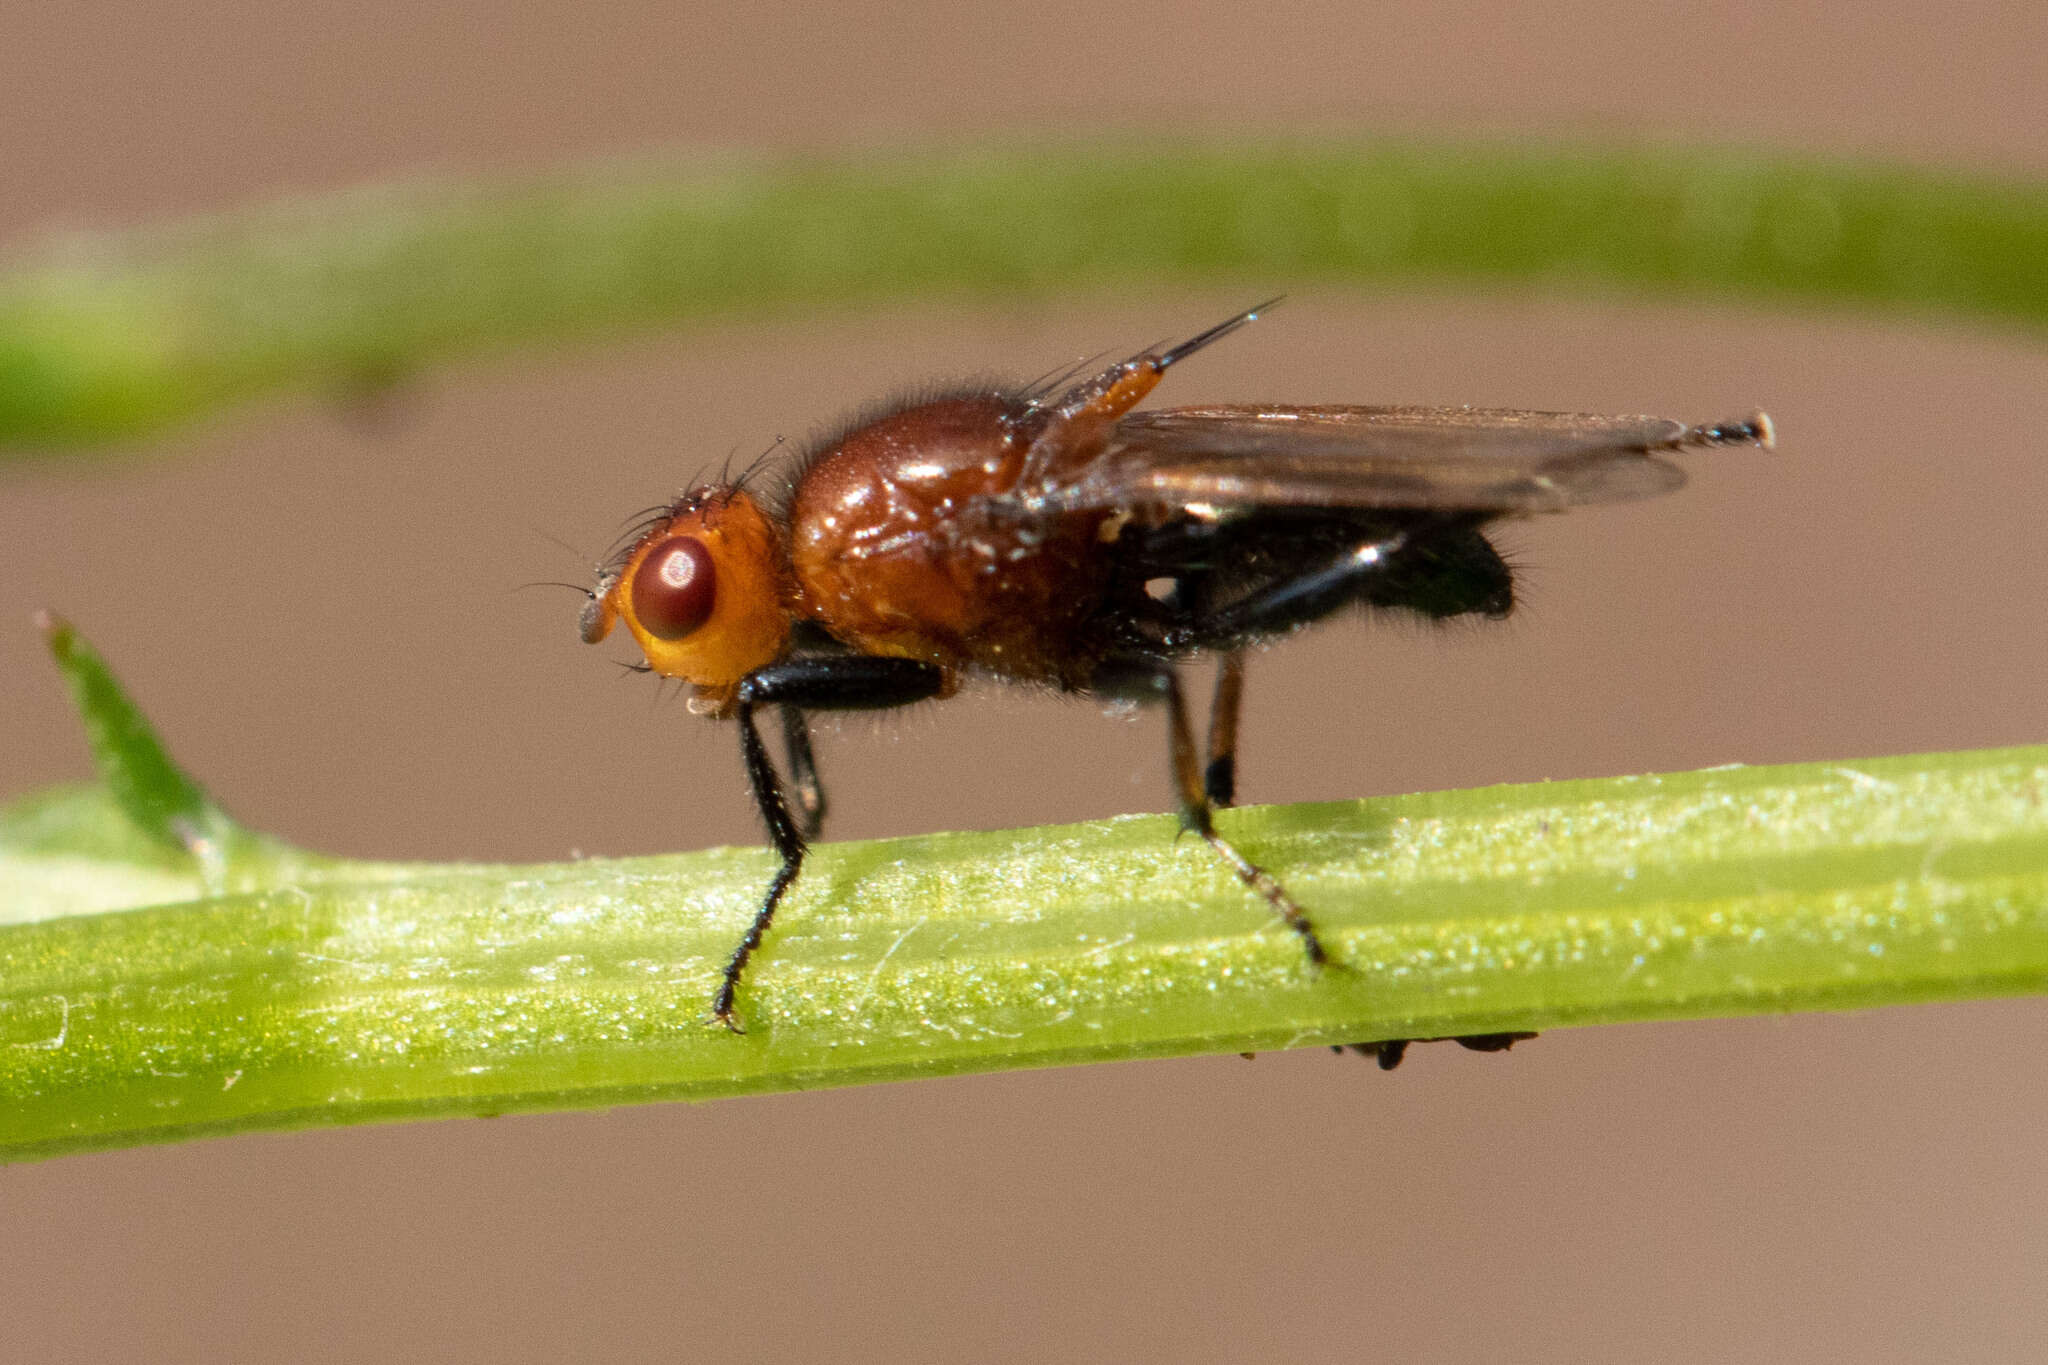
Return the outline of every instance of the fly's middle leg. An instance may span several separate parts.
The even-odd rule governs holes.
[[[1092,689],[1100,695],[1120,700],[1163,703],[1167,714],[1170,769],[1184,827],[1207,842],[1245,885],[1258,894],[1301,940],[1311,963],[1321,966],[1331,959],[1308,914],[1294,901],[1276,877],[1248,859],[1213,827],[1213,806],[1180,683],[1171,663],[1159,658],[1123,657],[1107,660],[1099,667]]]
[[[801,834],[805,840],[815,839],[820,833],[829,805],[819,777],[810,737],[808,722],[802,710],[792,705],[780,706],[790,781],[796,801]]]

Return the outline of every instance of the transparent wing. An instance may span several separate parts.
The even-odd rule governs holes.
[[[1119,420],[1109,449],[1062,484],[1046,491],[1046,505],[1077,509],[1143,505],[1270,506],[1452,509],[1502,513],[1542,511],[1657,495],[1683,485],[1685,473],[1657,455],[1694,444],[1768,444],[1767,419],[1698,428],[1667,419],[1472,408],[1226,405],[1141,412]]]

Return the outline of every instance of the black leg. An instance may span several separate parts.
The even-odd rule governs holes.
[[[801,833],[807,841],[818,837],[827,811],[827,801],[818,775],[806,718],[800,708],[785,704],[780,709],[783,723],[785,748],[791,785],[794,790]]]
[[[1272,875],[1250,861],[1213,829],[1212,811],[1179,682],[1170,662],[1158,658],[1125,657],[1107,660],[1099,668],[1091,689],[1104,697],[1144,702],[1163,701],[1167,711],[1170,765],[1184,827],[1205,840],[1243,882],[1268,902],[1275,913],[1299,936],[1312,963],[1324,965],[1330,958],[1310,919]]]
[[[804,710],[876,710],[912,704],[943,694],[952,681],[947,672],[934,664],[912,659],[871,655],[837,654],[799,658],[761,668],[743,679],[738,690],[739,700],[757,705],[775,704]]]
[[[1208,760],[1204,775],[1205,791],[1212,806],[1224,809],[1234,804],[1236,780],[1235,756],[1244,679],[1244,657],[1241,651],[1231,651],[1220,656],[1216,685],[1211,707],[1207,750]]]
[[[1331,1051],[1339,1053],[1349,1050],[1361,1055],[1373,1057],[1382,1071],[1390,1071],[1399,1066],[1408,1047],[1417,1042],[1454,1042],[1467,1049],[1480,1052],[1497,1052],[1510,1050],[1514,1044],[1536,1038],[1535,1032],[1503,1032],[1499,1033],[1447,1037],[1383,1040],[1372,1042],[1333,1046]]]
[[[1533,1039],[1539,1035],[1533,1031],[1516,1031],[1486,1034],[1458,1036],[1447,1039],[1469,1050],[1485,1053],[1508,1051],[1517,1043]]]
[[[1373,1057],[1382,1071],[1391,1071],[1400,1065],[1408,1048],[1414,1040],[1393,1039],[1374,1042],[1333,1046],[1332,1051],[1340,1054],[1348,1048],[1362,1056]]]
[[[791,814],[778,777],[754,721],[754,703],[743,700],[737,705],[736,716],[741,735],[743,759],[754,799],[774,847],[782,861],[743,938],[729,958],[713,1001],[712,1016],[734,1033],[744,1033],[734,1014],[736,991],[747,964],[772,923],[779,902],[798,875],[807,846],[805,836]]]
[[[879,709],[910,704],[941,694],[950,681],[945,671],[921,661],[863,656],[832,656],[795,660],[758,670],[740,683],[735,712],[741,736],[743,758],[756,806],[781,862],[747,930],[728,961],[713,1001],[713,1017],[734,1033],[744,1033],[735,1015],[736,993],[748,963],[768,932],[781,899],[797,878],[808,845],[805,832],[791,812],[782,785],[754,720],[754,711],[762,705],[781,705],[786,711]]]
[[[1216,610],[1203,613],[1173,632],[1172,641],[1175,646],[1228,650],[1261,636],[1271,636],[1321,619],[1360,593],[1364,585],[1388,571],[1391,563],[1412,538],[1404,533],[1353,547],[1319,568],[1293,576]]]

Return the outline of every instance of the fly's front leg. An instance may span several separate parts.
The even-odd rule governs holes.
[[[737,987],[747,963],[770,927],[778,904],[799,873],[808,844],[803,832],[792,816],[780,782],[754,720],[755,702],[746,698],[746,682],[742,682],[736,716],[741,736],[743,759],[755,803],[781,863],[747,931],[729,959],[713,1001],[713,1017],[734,1033],[744,1033],[733,1012]]]
[[[799,874],[808,844],[806,829],[792,813],[781,782],[755,722],[754,711],[764,705],[781,705],[787,716],[807,710],[871,710],[907,705],[943,694],[951,681],[944,670],[922,661],[864,656],[830,656],[771,665],[747,676],[738,687],[735,712],[741,734],[742,754],[757,809],[781,862],[747,930],[728,961],[713,1001],[712,1016],[732,1032],[743,1033],[735,1013],[736,994],[747,966],[771,926],[779,904]],[[801,769],[796,741],[792,740],[792,767]],[[800,745],[804,759],[810,757],[807,734]],[[795,776],[800,788],[804,779],[800,770]],[[786,727],[785,739],[798,732]],[[809,780],[816,787],[814,767]],[[822,815],[822,793],[817,806]]]
[[[1132,656],[1107,659],[1099,668],[1092,689],[1102,696],[1123,700],[1164,703],[1167,712],[1170,766],[1184,827],[1205,840],[1245,884],[1267,901],[1275,913],[1299,936],[1311,962],[1319,966],[1329,962],[1329,954],[1308,916],[1272,875],[1246,858],[1213,828],[1213,810],[1179,681],[1171,663],[1165,659]]]

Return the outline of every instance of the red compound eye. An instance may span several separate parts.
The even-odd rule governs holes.
[[[675,536],[647,553],[633,577],[631,591],[632,615],[649,634],[665,640],[679,639],[698,629],[711,616],[715,603],[715,574],[712,555],[700,540],[685,536]]]

